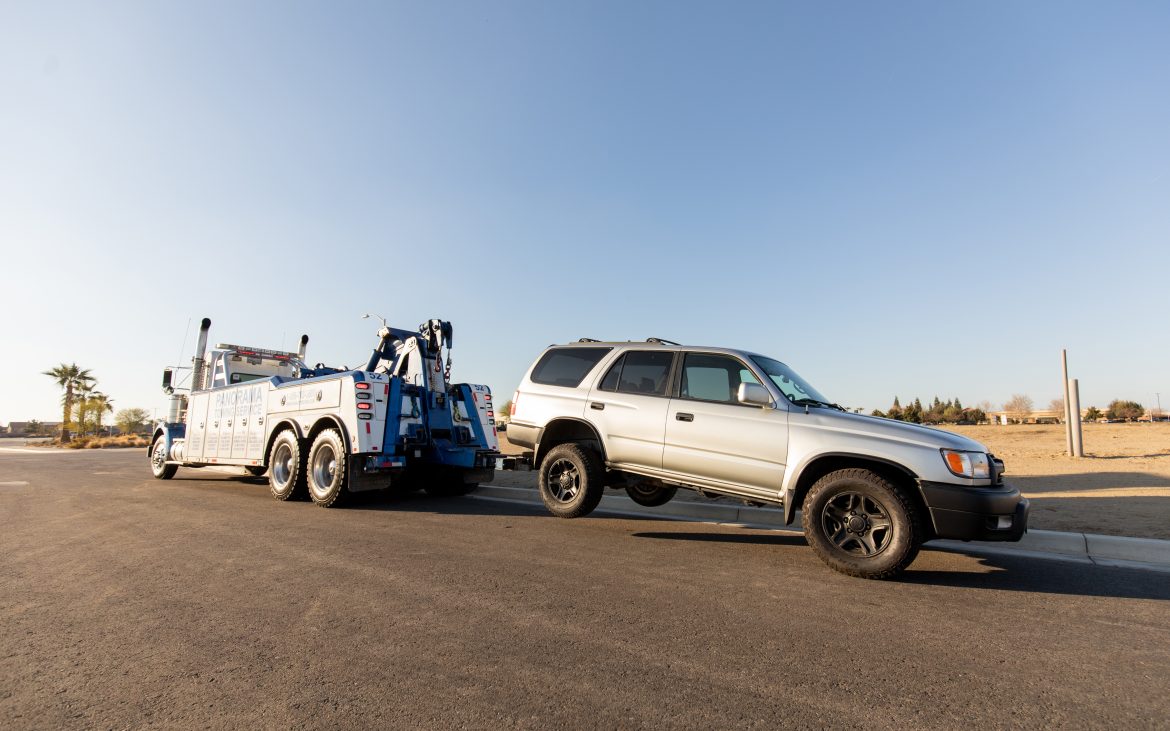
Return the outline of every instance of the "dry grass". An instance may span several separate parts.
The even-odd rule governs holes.
[[[107,437],[75,437],[66,443],[62,443],[59,438],[51,440],[35,443],[30,442],[28,446],[36,446],[75,449],[135,448],[144,448],[150,445],[149,439],[138,435],[118,435]]]

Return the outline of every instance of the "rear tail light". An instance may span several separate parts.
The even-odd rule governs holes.
[[[519,392],[515,390],[514,395],[509,408],[509,417],[514,416],[516,412],[519,396]]]
[[[368,402],[360,402],[356,404],[356,405],[359,410],[368,410],[372,409],[372,405]]]
[[[355,389],[362,390],[370,390],[370,384],[366,382],[356,382],[354,385]]]

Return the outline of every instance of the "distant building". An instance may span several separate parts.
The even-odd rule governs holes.
[[[6,427],[0,427],[0,435],[18,437],[27,435],[30,421],[13,421]],[[60,431],[61,422],[39,422],[41,433],[47,435],[56,433]]]

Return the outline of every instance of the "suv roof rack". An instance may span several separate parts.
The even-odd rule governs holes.
[[[600,342],[599,340],[591,338],[580,338],[577,342],[585,343]]]
[[[681,344],[676,342],[664,339],[654,337],[646,338],[646,342],[651,343],[665,344],[669,345],[680,346]]]

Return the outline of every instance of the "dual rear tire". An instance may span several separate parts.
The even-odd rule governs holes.
[[[292,430],[282,431],[274,441],[269,454],[269,471],[270,492],[274,498],[281,501],[311,499],[320,507],[332,507],[341,504],[347,495],[348,459],[340,433],[335,429],[325,429],[317,435],[308,450]]]

